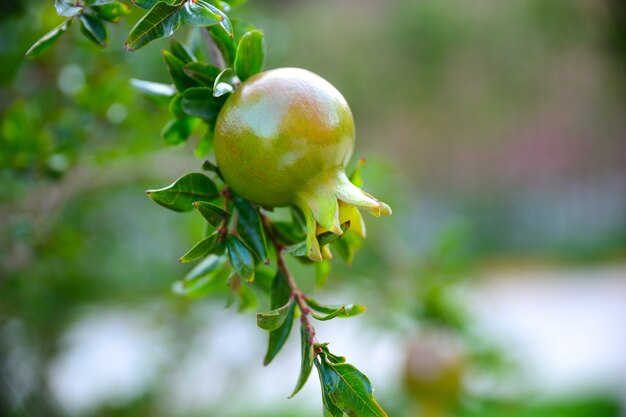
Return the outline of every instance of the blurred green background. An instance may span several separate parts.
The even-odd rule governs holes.
[[[319,334],[371,378],[382,406],[393,416],[603,417],[626,415],[626,4],[621,0],[386,0],[252,0],[232,13],[264,29],[268,45],[268,67],[292,66],[308,68],[329,80],[347,97],[358,125],[356,157],[365,156],[364,188],[393,206],[394,214],[390,219],[366,218],[370,235],[350,268],[335,260],[328,285],[317,298],[329,301],[365,303],[369,313],[349,320],[319,325]],[[31,43],[60,22],[51,0],[3,0],[0,11],[0,416],[320,416],[319,386],[314,376],[299,396],[287,401],[299,364],[297,341],[291,340],[272,366],[262,367],[266,335],[255,327],[254,310],[238,314],[221,299],[183,300],[170,293],[170,285],[187,270],[176,259],[202,235],[201,218],[162,210],[145,197],[142,190],[163,186],[200,165],[190,146],[165,150],[158,133],[168,118],[166,106],[146,99],[130,87],[129,78],[168,82],[159,52],[167,41],[157,41],[136,54],[123,51],[124,36],[140,15],[138,9],[111,31],[110,47],[101,52],[73,30],[50,51],[32,62],[22,58]],[[302,286],[312,289],[312,272],[294,265]]]

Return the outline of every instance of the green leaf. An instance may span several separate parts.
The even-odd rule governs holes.
[[[213,135],[214,127],[212,123],[207,123],[207,128],[204,135],[201,138],[196,147],[194,151],[195,155],[199,158],[203,158],[212,150],[213,146]]]
[[[293,320],[295,312],[295,303],[293,303],[283,324],[277,329],[269,333],[269,340],[268,349],[264,361],[264,365],[268,365],[280,351],[287,340],[293,324]],[[286,304],[289,300],[291,295],[291,291],[288,283],[287,278],[283,272],[279,270],[276,275],[272,284],[270,296],[270,308],[275,309]]]
[[[275,221],[271,223],[277,238],[281,244],[286,246],[291,245],[302,242],[306,238],[304,231],[300,229],[293,222]]]
[[[349,230],[348,230],[341,239],[337,240],[333,243],[333,249],[335,249],[340,256],[347,264],[351,264],[357,251],[363,243],[363,239],[355,233]]]
[[[171,38],[170,43],[170,50],[172,54],[185,64],[187,64],[196,61],[196,59],[190,51],[185,45],[174,38]]]
[[[330,262],[326,260],[315,263],[316,270],[315,285],[318,288],[322,288],[326,284],[331,268]]]
[[[193,26],[210,26],[218,23],[224,25],[224,21],[228,21],[228,17],[220,10],[216,7],[202,0],[194,1],[188,1],[183,5],[181,13],[183,21],[186,25]],[[230,21],[223,26],[226,31],[230,26]]]
[[[295,388],[289,399],[295,396],[305,384],[312,370],[314,362],[314,347],[308,331],[305,326],[301,325],[300,329],[301,337],[301,368],[300,375]]]
[[[107,36],[107,31],[105,26],[99,18],[92,16],[88,14],[82,13],[79,17],[81,25],[81,32],[90,40],[96,44],[102,47],[106,46]]]
[[[226,280],[228,279],[231,269],[224,256],[218,256],[210,255],[201,262],[182,280],[175,282],[172,286],[172,290],[175,294],[189,298],[197,298],[225,288]]]
[[[345,357],[332,354],[327,347],[328,343],[324,343],[322,344],[317,344],[316,343],[315,348],[320,348],[325,354],[328,360],[333,363],[343,363],[347,362]]]
[[[154,7],[159,1],[160,0],[133,0],[133,3],[137,6],[143,9],[148,10]]]
[[[234,58],[235,60],[237,46],[234,39],[233,35],[228,33],[222,26],[218,25],[214,25],[209,27],[209,32],[211,37],[222,54],[226,66],[232,66],[234,63]]]
[[[266,238],[258,209],[246,200],[235,194],[234,199],[235,206],[239,215],[237,226],[237,230],[240,236],[251,249],[260,261],[266,261],[269,257]]]
[[[183,176],[170,185],[161,189],[151,190],[146,191],[147,195],[157,203],[169,209],[180,212],[192,210],[194,201],[210,201],[220,196],[216,186],[209,178],[202,174],[198,173],[190,173]]]
[[[188,283],[192,282],[209,274],[215,271],[222,265],[226,262],[226,256],[209,255],[186,274],[183,280]]]
[[[184,111],[182,107],[182,94],[176,94],[172,99],[169,104],[169,111],[171,115],[178,119],[182,119],[182,118],[186,117],[186,113]]]
[[[116,0],[84,0],[84,4],[88,6],[96,6],[109,4],[114,2]]]
[[[130,51],[136,50],[153,40],[170,36],[177,30],[180,24],[180,7],[176,5],[172,5],[162,1],[155,5],[151,10],[138,21],[131,31],[125,44],[125,48]]]
[[[351,416],[368,417],[388,417],[385,412],[376,401],[373,395],[373,390],[370,382],[368,378],[356,368],[350,364],[342,363],[335,364],[328,361],[325,354],[319,353],[319,360],[315,361],[320,377],[324,401],[325,409],[328,408],[328,415],[333,416],[342,416],[336,413],[338,409]]]
[[[162,55],[164,59],[173,82],[177,90],[181,92],[185,91],[186,89],[198,86],[197,82],[185,74],[184,69],[184,63],[179,59],[167,50],[163,50]]]
[[[216,119],[222,104],[214,98],[212,89],[208,87],[193,87],[185,90],[183,94],[182,105],[183,110],[189,115],[201,118],[210,122]]]
[[[329,320],[335,317],[349,317],[357,315],[362,313],[366,311],[365,306],[360,305],[356,304],[338,305],[328,306],[320,304],[316,301],[310,298],[306,298],[306,302],[308,306],[312,308],[312,309],[321,313],[327,314],[327,316],[320,316],[313,313],[312,314],[316,319],[321,320]]]
[[[200,201],[193,204],[193,205],[200,213],[210,225],[216,228],[224,221],[230,219],[231,214],[220,207],[214,204],[208,202]]]
[[[114,1],[114,2],[101,6],[94,8],[97,14],[100,18],[112,23],[119,23],[122,17],[130,13],[130,8],[125,4],[118,1]]]
[[[130,79],[131,84],[134,88],[143,93],[147,95],[159,97],[171,97],[175,95],[176,91],[172,85],[167,84],[159,83],[136,79]]]
[[[234,90],[233,84],[235,83],[234,76],[235,76],[234,71],[230,68],[226,68],[216,77],[213,88],[213,96],[217,98],[222,96],[226,94],[232,93]]]
[[[229,258],[234,269],[241,277],[249,281],[254,280],[255,267],[254,256],[250,250],[239,237],[235,236],[229,235],[226,244],[228,251]]]
[[[33,44],[25,54],[29,58],[34,58],[40,55],[49,48],[67,31],[71,24],[72,19],[67,19],[62,23],[58,26],[47,33]]]
[[[224,253],[225,246],[220,234],[216,233],[200,241],[179,259],[180,262],[185,263],[191,262],[211,254],[220,255]]]
[[[239,42],[234,63],[234,70],[240,80],[245,81],[250,77],[258,73],[262,70],[265,58],[265,45],[263,33],[257,30],[245,33]]]
[[[80,13],[83,7],[78,5],[78,0],[55,0],[55,6],[58,16],[70,17],[74,16]]]
[[[314,318],[321,321],[325,321],[330,320],[336,317],[345,318],[351,317],[360,314],[366,310],[364,306],[360,305],[354,305],[350,304],[350,305],[343,306],[324,316],[319,315],[315,313],[310,313]]]
[[[168,146],[176,146],[185,142],[191,134],[194,126],[195,120],[189,117],[185,117],[180,119],[172,119],[166,124],[162,130],[161,135],[165,144]]]
[[[204,85],[212,88],[217,77],[221,72],[219,68],[213,65],[200,62],[190,62],[184,66],[184,72],[189,76]]]
[[[292,304],[296,301],[292,300],[280,308],[278,308],[265,313],[257,313],[257,324],[260,328],[265,330],[272,331],[277,329],[283,325],[288,316],[289,312],[292,308]]]

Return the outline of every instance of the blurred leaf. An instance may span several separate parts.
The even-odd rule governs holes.
[[[331,363],[344,363],[346,362],[346,358],[342,356],[338,356],[331,353],[328,348],[328,343],[324,343],[320,344],[316,344],[315,347],[321,349],[325,354]]]
[[[185,142],[191,134],[194,126],[194,119],[187,117],[179,119],[173,119],[168,122],[161,131],[161,135],[165,144],[168,146],[176,146]]]
[[[70,17],[74,16],[81,12],[83,7],[77,5],[79,0],[55,0],[55,7],[57,12],[59,16]]]
[[[220,255],[224,253],[225,245],[220,234],[216,233],[204,239],[199,242],[180,258],[179,261],[183,263],[191,262],[211,254]]]
[[[226,256],[208,255],[203,261],[198,264],[190,271],[186,274],[183,280],[187,282],[191,282],[198,279],[203,277],[213,272],[219,268],[219,266],[226,262]]]
[[[159,83],[136,79],[130,79],[131,84],[134,88],[147,95],[162,97],[171,97],[175,95],[176,91],[172,85],[168,84]]]
[[[237,230],[240,236],[253,251],[260,261],[266,261],[269,257],[265,233],[258,209],[246,200],[235,194],[234,199],[235,206],[239,215],[237,226]]]
[[[207,128],[204,135],[201,138],[196,147],[194,151],[196,157],[201,158],[205,157],[213,148],[213,135],[214,127],[212,123],[207,123]]]
[[[187,116],[182,107],[182,94],[176,94],[172,99],[169,104],[169,111],[171,115],[178,119],[181,119]]]
[[[210,26],[219,23],[228,32],[232,33],[232,28],[227,16],[220,10],[216,7],[202,0],[194,1],[189,1],[184,4],[181,12],[182,18],[184,23],[190,26]]]
[[[277,329],[283,325],[290,311],[295,300],[292,300],[283,306],[265,313],[257,313],[257,324],[260,328],[265,330],[272,331]]]
[[[257,30],[245,33],[239,42],[234,63],[234,70],[240,80],[245,81],[250,77],[258,73],[262,70],[265,58],[265,45],[263,33]]]
[[[208,87],[193,87],[185,90],[183,94],[182,105],[183,110],[189,115],[201,118],[210,122],[216,119],[222,104],[214,98],[213,91]]]
[[[214,204],[207,202],[200,201],[193,204],[194,207],[196,208],[209,224],[215,228],[219,227],[222,222],[231,218],[231,214],[220,207]]]
[[[243,311],[255,307],[257,303],[257,298],[254,292],[248,285],[244,283],[239,286],[237,293],[239,300],[238,311]]]
[[[234,37],[235,42],[237,42],[247,33],[258,29],[252,24],[253,23],[240,19],[230,19],[233,27]]]
[[[172,290],[175,294],[191,298],[197,298],[211,293],[226,287],[225,285],[231,269],[225,258],[211,255],[210,255],[200,263],[182,280],[175,282],[172,286]]]
[[[130,8],[125,4],[118,1],[114,1],[114,2],[95,8],[97,14],[100,18],[112,23],[119,23],[122,16],[128,15],[130,12]]]
[[[221,72],[219,68],[213,65],[199,62],[190,62],[184,66],[184,71],[187,75],[205,85],[212,88],[217,77]]]
[[[322,288],[326,284],[328,276],[329,276],[331,268],[330,262],[327,260],[315,263],[316,270],[315,285],[318,288]]]
[[[72,19],[67,19],[57,27],[53,29],[38,40],[29,48],[25,55],[29,58],[34,58],[40,55],[49,48],[67,31],[71,24]]]
[[[333,249],[335,249],[340,256],[347,264],[351,264],[357,251],[363,243],[363,239],[353,232],[348,230],[341,239],[337,240],[333,243]]]
[[[179,59],[167,50],[163,50],[162,55],[164,59],[173,82],[179,92],[183,92],[189,88],[195,87],[198,85],[197,82],[185,74],[184,69],[184,63]]]
[[[185,64],[196,61],[196,59],[193,55],[185,45],[174,38],[171,38],[170,43],[170,50],[173,55]]]
[[[132,51],[136,50],[153,40],[170,36],[177,30],[180,24],[180,7],[176,5],[172,5],[162,1],[158,3],[145,15],[136,24],[131,31],[126,42],[125,46],[127,50]]]
[[[329,409],[328,414],[341,417],[341,414],[337,414],[337,409],[341,410],[348,415],[363,417],[386,417],[387,415],[374,398],[371,384],[368,378],[352,365],[344,363],[335,364],[328,361],[325,354],[319,353],[319,360],[315,364],[319,372],[323,395],[325,408]]]
[[[82,13],[79,18],[81,25],[81,32],[90,40],[96,44],[102,47],[106,46],[107,36],[107,31],[105,26],[102,21],[98,18],[85,13]]]
[[[88,6],[96,6],[109,4],[114,2],[116,0],[84,0],[84,4]]]
[[[364,158],[360,158],[358,161],[357,165],[353,171],[350,175],[349,178],[352,183],[359,188],[363,186],[363,182],[361,174],[362,168],[364,165],[366,161]]]
[[[275,330],[269,333],[269,340],[268,349],[264,361],[264,365],[268,365],[279,352],[288,338],[290,332],[293,324],[293,320],[295,312],[295,303],[292,303],[286,319],[282,326]],[[275,309],[286,304],[289,300],[291,295],[291,291],[286,277],[283,272],[279,270],[276,275],[272,284],[270,299],[270,308]]]
[[[231,264],[237,273],[243,278],[249,281],[254,280],[255,267],[254,256],[250,250],[238,236],[229,235],[226,243]]]
[[[209,178],[202,174],[198,173],[190,173],[181,177],[172,184],[161,189],[151,190],[146,191],[147,195],[157,203],[172,210],[181,212],[188,211],[193,209],[193,203],[197,201],[210,201],[220,196],[216,186]]]
[[[314,347],[308,331],[305,326],[301,325],[300,329],[301,337],[301,371],[295,389],[289,398],[294,397],[301,389],[305,384],[309,377],[314,363]]]
[[[210,27],[209,26],[209,30],[211,37],[222,54],[226,66],[233,66],[236,54],[236,44],[232,35],[227,32],[222,26],[218,25],[214,25]]]

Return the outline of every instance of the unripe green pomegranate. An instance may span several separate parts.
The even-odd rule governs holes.
[[[392,214],[390,208],[351,183],[344,172],[352,153],[355,140],[354,120],[349,106],[341,94],[327,81],[307,70],[294,68],[280,68],[257,74],[242,83],[226,102],[217,119],[214,140],[217,163],[226,181],[236,193],[264,207],[278,207],[295,205],[301,209],[307,221],[307,252],[310,260],[319,260],[330,255],[328,248],[320,248],[315,235],[329,230],[341,235],[341,224],[350,220],[351,229],[363,235],[365,231],[359,212],[354,207],[364,208],[376,216]]]

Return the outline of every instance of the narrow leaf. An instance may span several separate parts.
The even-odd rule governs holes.
[[[344,310],[346,315],[350,316],[357,315],[367,310],[364,306],[356,304],[338,305],[333,305],[329,306],[320,304],[316,301],[310,298],[306,298],[306,302],[309,307],[318,312],[328,314],[337,314],[337,311]]]
[[[234,39],[232,35],[227,32],[222,26],[218,25],[214,25],[210,27],[209,26],[209,30],[211,37],[221,53],[227,66],[232,66],[234,63],[234,58],[235,60],[237,46]]]
[[[252,250],[260,261],[266,261],[269,257],[265,233],[261,220],[260,215],[257,208],[247,201],[239,196],[235,195],[234,200],[235,206],[239,215],[237,230],[239,234]]]
[[[209,224],[216,228],[225,220],[228,220],[231,216],[231,214],[220,207],[214,204],[208,202],[200,201],[193,204],[194,207],[196,208]]]
[[[187,75],[184,71],[184,63],[179,59],[167,50],[163,50],[162,55],[164,59],[173,82],[176,87],[178,91],[182,92],[189,88],[195,87],[199,84]]]
[[[306,327],[301,325],[300,329],[301,337],[301,368],[300,375],[295,388],[289,399],[295,396],[305,384],[312,370],[314,359],[314,347],[310,337],[310,335]]]
[[[227,246],[229,258],[233,267],[237,273],[243,278],[250,281],[254,280],[255,265],[254,260],[254,256],[248,247],[236,236],[229,235],[227,241]]]
[[[180,7],[176,5],[172,5],[162,1],[154,5],[151,10],[138,21],[131,31],[125,45],[127,50],[132,51],[136,50],[153,40],[170,36],[177,30],[180,24]]]
[[[81,32],[90,40],[96,44],[102,47],[106,46],[107,36],[107,31],[105,26],[99,18],[92,16],[88,14],[82,13],[79,18],[81,25]]]
[[[220,235],[216,233],[200,241],[179,259],[180,262],[185,263],[191,262],[206,256],[210,254],[220,255],[224,253],[225,244],[222,240]]]
[[[316,363],[320,376],[324,398],[330,401],[335,408],[342,410],[345,414],[362,417],[387,417],[387,415],[374,398],[370,381],[366,376],[353,366],[345,363],[335,364],[329,362],[323,352]],[[331,412],[337,412],[333,408]]]
[[[264,365],[268,365],[281,350],[289,336],[293,324],[293,320],[295,312],[295,303],[292,303],[286,319],[282,326],[275,330],[269,333],[269,340],[268,349],[264,361]],[[270,296],[270,308],[275,309],[286,304],[291,296],[290,288],[286,277],[283,272],[279,270],[276,275],[272,284]]]
[[[345,318],[351,317],[359,314],[365,311],[365,307],[360,305],[347,305],[342,307],[324,316],[314,313],[310,314],[316,319],[321,321],[325,321],[330,320],[336,317]]]
[[[321,288],[325,285],[331,270],[331,266],[329,261],[325,260],[326,261],[317,262],[315,266],[316,268],[315,285],[317,288]]]
[[[264,313],[257,313],[257,324],[260,328],[265,330],[272,331],[277,329],[283,325],[292,307],[292,304],[296,301],[292,300],[280,308]]]
[[[262,70],[265,58],[265,45],[263,33],[257,30],[245,33],[239,42],[234,63],[234,68],[235,72],[241,81],[245,81],[250,77],[258,73]]]
[[[57,27],[53,29],[38,40],[29,48],[25,55],[29,58],[34,58],[40,55],[54,44],[68,29],[73,19],[67,19]]]
[[[185,64],[187,64],[196,61],[196,59],[190,51],[184,44],[173,38],[170,41],[170,50],[172,54]]]
[[[151,190],[146,191],[147,195],[157,203],[172,210],[181,212],[191,210],[195,201],[210,201],[220,196],[217,188],[211,179],[200,173],[189,173],[180,178],[170,185],[161,189]]]

